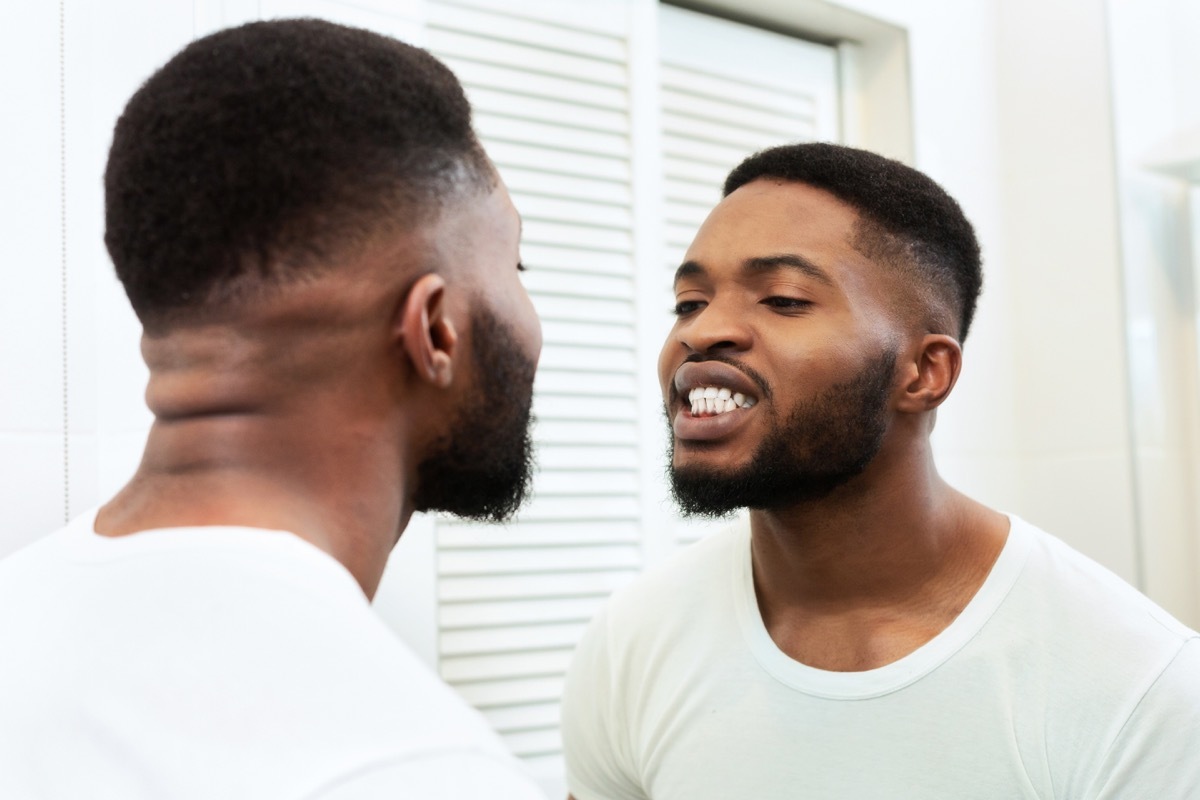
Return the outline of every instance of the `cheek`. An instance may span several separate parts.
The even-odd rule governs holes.
[[[521,282],[516,279],[504,293],[502,310],[505,314],[504,320],[511,328],[525,351],[535,362],[539,360],[543,343],[541,323],[531,298]]]
[[[543,344],[543,340],[541,323],[531,299],[522,287],[521,294],[521,311],[524,322],[522,328],[530,346],[530,350],[534,355],[534,361],[539,360]]]
[[[676,351],[673,336],[669,336],[658,356],[658,374],[660,382],[660,389],[664,402],[669,402],[670,396],[670,388],[673,382],[675,369],[681,364],[682,358]]]

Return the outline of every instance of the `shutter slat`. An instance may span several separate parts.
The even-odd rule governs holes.
[[[476,129],[481,136],[493,140],[529,144],[548,149],[553,149],[573,154],[600,155],[627,159],[629,155],[629,138],[623,134],[579,129],[578,127],[524,119],[484,112],[474,116]]]
[[[664,203],[664,211],[666,219],[670,222],[688,224],[699,226],[711,211],[714,205],[694,201],[678,200],[668,197]]]
[[[476,86],[470,90],[469,98],[476,116],[483,113],[545,123],[553,123],[579,130],[604,132],[628,137],[630,130],[630,121],[628,115],[613,110],[583,105],[572,100],[551,99],[515,94],[511,91]]]
[[[703,98],[719,99],[727,103],[736,114],[743,110],[759,113],[779,113],[780,108],[786,109],[783,113],[793,113],[811,118],[816,111],[811,96],[792,87],[777,88],[759,82],[731,78],[664,60],[660,68],[660,76],[664,94],[685,94]]]
[[[664,183],[664,197],[671,201],[693,205],[704,209],[706,214],[720,199],[725,176],[721,175],[721,180],[715,184],[682,178],[678,178],[668,175]]]
[[[445,551],[439,554],[438,567],[444,577],[458,577],[478,575],[531,574],[571,569],[585,563],[594,569],[609,569],[636,568],[638,564],[638,546],[626,544],[587,546],[553,546],[513,548],[491,548],[483,547]]]
[[[537,397],[533,410],[534,414],[539,421],[556,421],[589,420],[623,422],[633,418],[636,405],[634,401],[622,398],[612,398],[600,400],[590,397],[543,395]],[[539,484],[539,490],[546,488],[553,484]],[[631,479],[630,483],[637,483]]]
[[[678,155],[668,149],[664,154],[663,160],[664,172],[667,179],[693,185],[699,188],[703,187],[704,194],[714,198],[714,203],[720,199],[720,190],[729,171],[725,168],[705,162],[691,160],[682,154]]]
[[[485,87],[510,94],[516,98],[531,97],[560,101],[584,107],[625,113],[627,108],[627,96],[623,88],[593,85],[580,86],[578,82],[556,76],[529,72],[520,67],[507,67],[454,57],[452,54],[438,53],[439,57],[450,67],[469,91],[474,87]]]
[[[664,132],[664,145],[674,158],[704,164],[715,168],[726,174],[743,159],[757,148],[753,146],[745,147],[734,147],[677,136]],[[779,144],[778,140],[772,144]]]
[[[621,301],[627,303],[633,291],[633,283],[630,278],[589,274],[575,275],[548,270],[531,269],[522,276],[529,293],[536,295],[556,295],[586,299],[607,298]]]
[[[534,580],[522,575],[489,576],[465,578],[444,578],[439,581],[439,598],[444,601],[489,601],[510,599],[604,597],[616,589],[628,583],[637,573],[633,571],[620,570],[616,571],[581,571],[539,576]]]
[[[632,251],[632,233],[627,229],[596,226],[574,225],[531,218],[525,218],[524,223],[524,239],[533,243],[596,249],[608,252],[629,255]]]
[[[550,320],[592,320],[605,323],[623,323],[632,324],[634,320],[634,313],[629,303],[616,298],[610,300],[564,295],[551,294],[543,291],[531,293],[535,308],[543,322]],[[581,370],[595,370],[594,366],[580,365]],[[541,364],[546,365],[544,352]]]
[[[440,637],[440,648],[443,655],[451,657],[472,654],[508,653],[523,650],[533,650],[572,647],[582,632],[585,623],[566,623],[495,627],[457,631],[443,631]]]
[[[488,140],[487,145],[488,153],[499,167],[512,166],[529,169],[539,169],[569,176],[616,181],[628,184],[632,176],[628,160],[616,158],[567,152],[499,140],[495,141]]]
[[[537,755],[550,755],[560,753],[562,746],[559,728],[555,726],[543,730],[502,733],[501,738],[507,748],[515,754],[524,758]]]
[[[331,0],[260,0],[258,12],[261,19],[280,17],[317,17],[341,24],[365,28],[409,42],[420,41],[421,33],[419,0],[399,0],[393,3],[382,0],[357,0],[353,3]]]
[[[497,708],[486,711],[484,715],[489,724],[498,731],[513,731],[540,728],[559,724],[561,712],[560,703],[556,702],[533,704],[518,709],[508,708]]]
[[[460,694],[470,703],[481,709],[556,701],[561,697],[564,680],[563,677],[536,677],[538,678],[490,681],[477,683],[467,682],[459,683],[456,687]]]
[[[559,198],[548,198],[512,191],[513,200],[526,220],[534,219],[552,222],[601,227],[628,231],[632,225],[632,214],[628,206],[576,201]]]
[[[482,34],[467,33],[451,29],[429,26],[427,40],[431,51],[484,64],[502,66],[550,76],[567,77],[584,85],[591,84],[606,87],[625,87],[626,69],[622,64],[540,49],[532,46],[491,39]]]
[[[637,449],[631,446],[603,446],[595,445],[587,446],[555,447],[547,444],[540,449],[538,455],[538,463],[544,469],[591,469],[622,470],[635,473],[640,465]]]
[[[621,64],[626,61],[626,49],[621,38],[506,13],[499,13],[444,3],[436,3],[429,6],[428,22],[431,27],[454,30],[487,31],[494,39],[517,43],[535,44],[546,50],[580,55]]]
[[[535,386],[537,393],[544,395],[560,395],[602,398],[616,397],[634,399],[637,395],[637,385],[633,375],[626,373],[617,373],[580,372],[547,369],[539,371]]]
[[[530,269],[577,273],[590,273],[604,276],[611,275],[631,277],[635,274],[631,255],[597,250],[580,249],[574,246],[527,242],[521,244],[522,262]]]
[[[570,176],[534,169],[527,169],[511,166],[504,170],[504,177],[510,191],[525,197],[535,196],[556,199],[581,200],[630,208],[632,201],[631,189],[627,183],[609,180],[599,180]]]
[[[539,436],[545,442],[565,445],[608,444],[636,444],[638,440],[635,423],[631,422],[607,422],[594,420],[562,422],[555,420],[546,420],[538,422],[536,429]]]
[[[479,656],[445,656],[440,668],[443,679],[452,682],[521,678],[527,676],[546,675],[551,676],[565,673],[574,647],[563,647],[557,649],[501,654],[491,654]]]
[[[439,547],[447,550],[460,549],[537,546],[544,545],[636,543],[639,535],[636,524],[622,523],[579,523],[566,528],[557,525],[520,520],[500,526],[486,525],[464,521],[448,521],[439,527],[438,538]]]
[[[477,627],[481,625],[510,625],[559,621],[587,623],[602,605],[603,599],[592,597],[561,600],[492,601],[487,603],[444,604],[439,614],[439,622],[443,630],[451,630]]]
[[[768,113],[743,109],[731,118],[729,104],[712,98],[665,91],[662,100],[664,130],[678,135],[695,134],[736,143],[748,138],[784,141],[796,138],[796,132],[811,129],[812,117],[796,113],[790,108],[787,113]]]
[[[627,348],[632,350],[636,344],[635,332],[632,326],[624,325],[607,325],[595,322],[585,323],[578,323],[555,321],[547,321],[542,324],[544,341],[555,344],[580,345]]]

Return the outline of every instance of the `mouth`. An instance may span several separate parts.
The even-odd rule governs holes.
[[[730,435],[752,416],[752,410],[759,402],[759,392],[753,381],[738,369],[720,362],[690,362],[684,364],[676,371],[672,394],[673,402],[672,429],[678,442],[695,442],[720,440]]]
[[[690,412],[693,417],[714,416],[735,411],[739,409],[752,407],[757,403],[756,399],[727,387],[709,386],[691,388],[688,393],[688,401],[691,405]]]

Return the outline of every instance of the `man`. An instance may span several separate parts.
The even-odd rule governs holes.
[[[0,565],[0,798],[533,798],[540,794],[481,718],[417,661],[368,609],[388,556],[414,511],[438,509],[478,519],[504,519],[522,502],[530,476],[529,419],[533,376],[541,345],[540,327],[519,277],[519,215],[471,129],[469,106],[455,77],[429,54],[391,39],[311,19],[249,24],[193,42],[138,89],[117,125],[106,174],[106,244],[144,332],[141,349],[151,372],[146,397],[155,419],[137,475],[110,501]]]
[[[677,320],[660,356],[660,377],[672,432],[671,477],[674,494],[685,513],[717,516],[749,507],[749,523],[707,538],[620,594],[589,627],[570,671],[563,712],[569,789],[577,800],[745,798],[1200,798],[1200,638],[1111,574],[1024,521],[989,509],[944,484],[934,468],[929,441],[937,409],[954,387],[981,280],[978,244],[958,205],[925,175],[878,155],[828,144],[801,144],[763,151],[736,167],[676,274]]]

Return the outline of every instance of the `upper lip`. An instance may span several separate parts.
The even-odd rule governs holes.
[[[725,387],[736,393],[740,393],[760,400],[763,392],[747,375],[731,365],[716,361],[686,362],[677,369],[674,379],[674,386],[678,397],[686,398],[691,389],[701,387]]]

